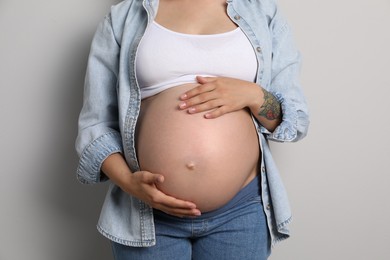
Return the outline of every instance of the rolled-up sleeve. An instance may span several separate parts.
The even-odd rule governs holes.
[[[273,18],[270,24],[270,28],[272,35],[272,59],[271,82],[268,90],[274,95],[281,104],[282,112],[282,123],[272,132],[270,132],[262,126],[261,130],[265,135],[267,139],[279,142],[292,142],[297,141],[306,136],[309,125],[309,118],[307,104],[301,86],[299,78],[301,63],[301,57],[300,53],[296,47],[293,38],[290,27],[277,9]]]
[[[85,81],[83,106],[79,117],[78,128],[78,135],[76,141],[76,150],[79,157],[79,162],[77,170],[77,178],[81,183],[88,184],[98,183],[107,179],[101,172],[101,165],[106,158],[111,154],[123,151],[118,119],[117,81],[118,75],[118,63],[120,47],[116,39],[112,28],[110,15],[107,15],[104,20],[100,24],[94,36],[91,47]]]

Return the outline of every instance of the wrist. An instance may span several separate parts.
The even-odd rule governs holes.
[[[129,172],[123,174],[121,177],[115,184],[119,187],[124,191],[127,193],[132,195],[134,190],[133,188],[134,178],[133,174],[129,171]]]
[[[126,186],[130,183],[132,178],[132,174],[131,171],[122,155],[118,153],[109,156],[102,164],[101,171],[114,183],[121,188]]]
[[[248,104],[248,107],[252,113],[253,114],[257,115],[264,101],[264,92],[262,87],[254,83],[253,82],[254,86],[252,89],[251,96],[251,98]]]

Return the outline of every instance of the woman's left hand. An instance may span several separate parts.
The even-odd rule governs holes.
[[[186,92],[180,96],[181,103],[179,104],[179,108],[183,110],[186,109],[190,114],[208,111],[204,116],[209,119],[218,117],[227,113],[243,109],[245,107],[249,107],[254,106],[259,107],[262,105],[263,97],[263,92],[259,86],[252,82],[232,78],[222,77],[205,77],[197,76],[197,80],[200,85]]]

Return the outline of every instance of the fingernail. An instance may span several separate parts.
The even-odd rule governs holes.
[[[181,104],[180,102],[179,107],[183,109],[184,108],[186,107],[186,103],[184,102],[182,103]]]
[[[211,114],[205,114],[204,117],[208,119],[211,118]]]
[[[187,94],[184,94],[179,97],[182,99],[186,99],[187,98]]]
[[[198,212],[195,212],[195,216],[201,216],[201,212],[200,211],[196,211]]]
[[[192,107],[193,108],[188,109],[189,114],[190,113],[194,113],[196,110],[196,109]]]

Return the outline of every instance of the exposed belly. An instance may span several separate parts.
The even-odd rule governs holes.
[[[141,112],[137,127],[137,153],[141,170],[162,174],[165,178],[164,183],[158,187],[165,193],[177,198],[194,202],[201,211],[205,212],[219,208],[229,201],[236,193],[256,176],[259,153],[258,137],[252,120],[248,111],[242,110],[226,114],[216,119],[204,119],[204,113],[190,114],[185,111],[178,109],[179,96],[189,89],[193,88],[197,84],[185,84],[164,91],[141,102]]]

